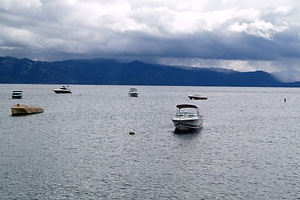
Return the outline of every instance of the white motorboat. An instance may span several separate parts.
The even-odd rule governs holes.
[[[188,104],[181,104],[176,106],[177,107],[177,111],[175,115],[172,119],[173,122],[177,130],[181,130],[198,129],[202,127],[203,123],[203,115],[200,115],[199,112],[198,108],[196,105]]]
[[[138,97],[138,92],[136,88],[130,88],[128,94],[130,97]]]
[[[57,89],[52,90],[57,94],[66,93],[71,93],[71,89],[70,91],[69,86],[63,86]]]
[[[12,99],[22,99],[22,92],[24,91],[13,91],[12,94]]]
[[[205,100],[209,99],[205,96],[203,96],[195,94],[196,95],[189,95],[188,98],[192,100]]]

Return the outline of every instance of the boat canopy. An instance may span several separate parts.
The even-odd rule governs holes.
[[[129,91],[132,92],[137,92],[137,88],[130,88]]]
[[[194,108],[198,109],[199,108],[195,105],[191,104],[180,104],[176,106],[178,109],[187,108]]]

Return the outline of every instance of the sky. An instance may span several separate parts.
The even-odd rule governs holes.
[[[298,0],[190,0],[184,1],[172,0],[45,0],[0,0],[0,56],[11,56],[48,61],[85,58],[113,58],[126,61],[135,60],[173,65],[180,65],[196,67],[220,67],[243,71],[263,70],[269,72],[285,70],[300,70],[300,5]]]

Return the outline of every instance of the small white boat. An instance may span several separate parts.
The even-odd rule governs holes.
[[[24,91],[13,91],[12,94],[12,99],[22,99],[22,95],[23,97],[22,92]]]
[[[24,115],[33,114],[41,113],[44,112],[43,108],[39,107],[24,105],[21,104],[17,104],[12,107],[11,106],[12,116]]]
[[[71,89],[70,91],[69,86],[63,86],[57,89],[52,90],[57,94],[67,93],[71,93]]]
[[[138,97],[138,92],[136,88],[130,88],[128,94],[130,97]]]
[[[188,98],[192,100],[207,100],[208,98],[207,97],[195,94],[196,95],[189,95]]]
[[[172,119],[176,129],[182,131],[192,129],[198,129],[202,127],[203,123],[203,115],[200,115],[199,112],[198,108],[196,105],[188,104],[181,104],[176,106],[177,107],[177,111],[175,115]]]

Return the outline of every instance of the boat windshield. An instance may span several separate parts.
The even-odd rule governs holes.
[[[178,108],[176,113],[176,117],[197,117],[199,115],[199,111],[197,107],[198,106],[193,105],[183,104],[179,105],[177,105],[177,109]]]
[[[197,117],[197,114],[196,113],[181,111],[180,111],[176,113],[176,117]]]

